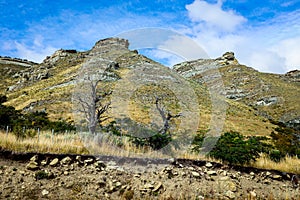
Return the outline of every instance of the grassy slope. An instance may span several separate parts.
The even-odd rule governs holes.
[[[223,80],[226,87],[236,83],[234,81],[239,83],[238,87],[254,94],[253,98],[240,101],[226,100],[229,106],[228,108],[224,131],[234,130],[246,135],[269,135],[272,130],[273,125],[268,122],[265,118],[258,115],[256,109],[264,111],[278,119],[287,112],[294,113],[293,115],[299,111],[299,87],[294,84],[288,84],[279,78],[278,75],[270,74],[260,73],[250,68],[240,65],[236,66],[229,66],[219,69],[223,75]],[[71,98],[73,85],[61,86],[59,85],[74,80],[77,74],[83,60],[78,60],[70,64],[69,57],[59,61],[55,67],[50,70],[52,76],[48,79],[30,83],[19,90],[8,93],[9,101],[7,104],[14,106],[18,109],[22,109],[32,103],[43,102],[35,107],[37,110],[45,108],[52,119],[57,119],[61,118],[69,120],[72,120],[72,109]],[[201,120],[199,129],[204,130],[209,129],[209,125],[211,108],[208,92],[204,86],[191,81],[191,84],[199,98],[200,108],[201,112],[199,113]],[[144,60],[151,62],[146,58],[133,52],[128,51],[117,59],[121,69],[117,72],[122,76],[130,70],[123,68],[130,66],[139,61]],[[282,100],[278,105],[274,106],[256,108],[252,106],[248,106],[252,101],[267,96],[279,96]],[[135,109],[134,119],[141,121],[146,120],[142,109]],[[11,77],[3,76],[3,83],[10,83],[13,81]],[[260,88],[268,86],[268,90],[264,91]],[[235,79],[244,77],[243,82]],[[240,68],[240,70],[229,70],[236,67]],[[6,66],[0,66],[1,69]]]

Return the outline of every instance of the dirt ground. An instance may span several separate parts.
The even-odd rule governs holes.
[[[157,162],[149,161],[141,163],[131,159],[127,162],[121,162],[98,158],[84,158],[79,156],[51,157],[44,158],[40,156],[35,156],[30,159],[26,158],[18,161],[4,158],[0,158],[0,199],[72,199],[166,199],[170,200],[175,199],[300,199],[299,188],[295,187],[290,180],[292,175],[278,172],[257,170],[253,169],[242,170],[234,169],[230,167],[208,162],[187,162],[173,161],[169,163]]]

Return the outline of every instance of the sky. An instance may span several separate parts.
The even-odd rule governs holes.
[[[300,0],[268,0],[264,1],[254,0],[220,0],[216,1],[210,0],[157,0],[147,1],[135,0],[131,1],[117,0],[70,0],[66,1],[58,0],[54,1],[44,0],[0,0],[0,55],[14,57],[31,60],[37,62],[42,62],[45,57],[52,54],[58,49],[76,49],[82,51],[91,49],[97,40],[115,36],[127,31],[149,27],[165,29],[175,31],[191,39],[199,45],[207,54],[211,58],[219,57],[227,51],[233,51],[239,62],[263,72],[283,73],[300,68]],[[161,50],[145,49],[142,52],[157,60],[162,60],[165,64],[170,66],[184,59]]]

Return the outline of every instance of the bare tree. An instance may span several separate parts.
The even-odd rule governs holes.
[[[102,123],[109,119],[110,118],[104,114],[109,110],[111,103],[110,101],[105,103],[104,99],[111,94],[112,94],[112,91],[106,92],[101,93],[103,94],[97,94],[97,85],[99,84],[100,80],[96,80],[98,81],[91,81],[85,85],[85,89],[87,90],[88,94],[86,95],[78,95],[76,101],[77,99],[79,107],[78,111],[82,112],[85,116],[85,120],[86,120],[88,124],[89,132],[95,134],[97,125],[102,126]]]
[[[161,101],[162,101],[162,98],[156,97],[155,104],[156,104],[156,108],[159,112],[159,113],[162,118],[163,122],[163,126],[161,130],[159,132],[162,134],[166,134],[170,128],[170,121],[175,118],[182,116],[182,114],[181,113],[174,115],[164,107]]]
[[[114,80],[118,78],[114,74],[111,70],[110,66],[111,62],[104,60],[91,60],[84,65],[81,73],[82,77],[80,77],[77,86],[73,95],[73,101],[76,105],[75,112],[80,113],[80,117],[82,114],[88,127],[90,133],[96,134],[96,127],[99,126],[101,127],[104,122],[110,118],[106,114],[110,107],[111,103],[110,101],[107,101],[107,97],[112,94],[112,91],[106,91],[102,90],[101,92],[97,90],[100,82],[105,82]]]

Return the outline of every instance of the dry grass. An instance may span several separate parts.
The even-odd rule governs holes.
[[[53,135],[49,132],[42,132],[39,137],[36,136],[32,138],[26,138],[22,140],[17,138],[16,136],[11,133],[7,134],[3,132],[0,132],[0,138],[1,136],[0,145],[3,149],[11,150],[17,152],[30,152],[53,153],[66,153],[83,154],[87,154],[88,152],[77,135],[73,134],[64,134],[51,136]]]
[[[300,159],[295,157],[291,157],[287,156],[285,159],[280,162],[277,163],[271,160],[265,156],[263,155],[254,163],[252,165],[253,167],[265,169],[272,169],[291,173],[300,174]]]
[[[202,154],[191,153],[183,149],[179,150],[173,150],[173,155],[165,154],[161,151],[154,151],[149,148],[143,147],[138,148],[130,142],[128,138],[103,137],[102,138],[96,137],[85,136],[72,133],[70,134],[63,134],[53,135],[49,132],[42,132],[39,138],[36,136],[32,138],[27,138],[23,140],[19,140],[11,133],[7,134],[3,132],[0,132],[0,147],[4,149],[11,150],[17,152],[31,152],[52,153],[56,153],[63,154],[61,153],[82,154],[105,155],[109,155],[123,157],[133,157],[156,158],[169,158],[174,155],[178,158],[201,160],[208,160],[208,161],[221,163],[221,161],[211,158],[209,158]],[[290,173],[300,174],[300,159],[293,157],[286,157],[286,159],[278,163],[272,161],[263,154],[257,161],[251,164],[252,167],[260,168],[262,169],[277,170]]]

